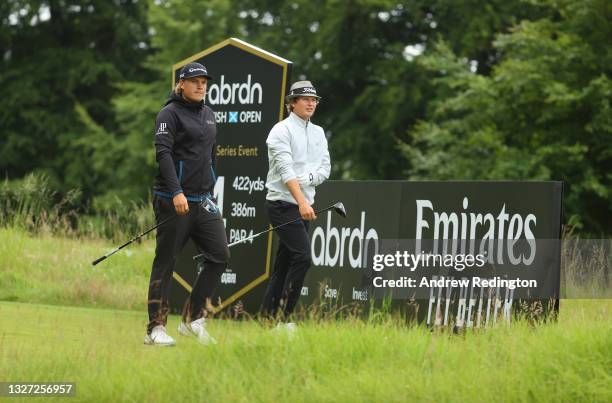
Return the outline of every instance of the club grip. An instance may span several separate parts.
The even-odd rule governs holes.
[[[106,254],[105,256],[103,256],[97,259],[92,262],[92,266],[95,266],[96,265],[107,258]]]

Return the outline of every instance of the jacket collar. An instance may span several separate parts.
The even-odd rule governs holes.
[[[183,106],[184,107],[190,109],[196,110],[200,110],[202,109],[204,105],[204,101],[198,102],[199,103],[190,102],[183,98],[182,94],[177,94],[172,91],[167,100],[165,104],[166,105],[167,105],[173,102]]]
[[[289,116],[289,120],[290,119],[301,127],[306,128],[310,120],[304,120],[301,118],[296,114],[292,112],[291,112]]]

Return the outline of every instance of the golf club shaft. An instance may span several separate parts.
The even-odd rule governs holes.
[[[107,254],[97,259],[92,262],[92,266],[94,266],[111,256],[122,249],[138,239],[152,231],[162,225],[177,218],[179,216],[175,215],[162,221],[158,224],[137,236],[120,246],[107,253]]]
[[[301,216],[292,220],[274,227],[269,228],[256,234],[250,236],[228,244],[228,247],[232,247],[234,246],[255,238],[266,233],[277,229],[292,223],[296,222],[302,218]],[[315,212],[317,215],[321,213],[329,210],[335,207],[335,204]],[[197,260],[204,256],[202,254],[198,254],[193,257],[193,260]]]

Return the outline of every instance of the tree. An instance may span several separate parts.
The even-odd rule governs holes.
[[[252,42],[294,62],[293,79],[307,77],[314,82],[324,98],[314,119],[328,131],[333,161],[333,177],[349,179],[402,179],[408,160],[398,157],[398,144],[406,140],[403,132],[425,116],[425,110],[433,90],[429,73],[416,60],[421,52],[426,52],[439,37],[449,40],[462,56],[475,61],[478,67],[484,70],[496,59],[490,44],[497,32],[506,30],[518,19],[529,16],[535,7],[517,2],[493,1],[484,6],[476,0],[466,0],[462,2],[432,1],[401,2],[385,0],[324,1],[296,0],[289,2],[273,0],[246,0],[239,3],[245,33]]]
[[[402,146],[405,155],[412,163],[406,174],[412,178],[460,179],[519,179],[562,180],[566,183],[565,204],[573,224],[592,233],[610,234],[609,217],[612,210],[612,112],[610,105],[612,86],[610,79],[612,60],[608,42],[612,34],[612,10],[605,0],[574,1],[564,0],[544,2],[549,9],[548,17],[533,21],[523,21],[507,34],[499,35],[493,46],[502,56],[489,77],[471,72],[467,60],[457,57],[446,44],[440,42],[434,54],[421,59],[423,66],[436,73],[437,93],[426,118],[408,133],[410,145]]]
[[[139,61],[149,51],[145,18],[146,5],[136,0],[104,1],[17,0],[1,4],[2,17],[0,31],[2,54],[0,81],[4,94],[0,102],[0,120],[2,124],[2,141],[0,145],[0,170],[7,178],[18,178],[29,172],[42,171],[47,172],[58,190],[81,188],[87,198],[112,182],[112,170],[107,166],[102,169],[94,169],[103,160],[102,155],[111,154],[114,143],[115,116],[111,101],[116,92],[115,82],[138,77],[140,72]]]

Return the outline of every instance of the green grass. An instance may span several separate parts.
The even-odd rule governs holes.
[[[170,317],[170,334],[177,337],[178,347],[156,348],[142,345],[146,321],[145,300],[154,242],[150,238],[121,252],[92,269],[91,261],[116,245],[110,241],[67,238],[42,234],[34,236],[15,228],[0,228],[0,300],[18,302],[0,302],[0,381],[70,381],[78,383],[76,401],[313,401],[364,401],[612,401],[612,322],[610,318],[612,300],[563,300],[558,322],[535,326],[521,321],[457,335],[447,332],[432,332],[421,326],[410,327],[385,319],[374,324],[358,320],[301,322],[298,335],[293,340],[271,332],[267,326],[254,321],[242,322],[215,320],[210,323],[210,332],[221,341],[217,346],[205,347],[176,336],[177,317]]]
[[[125,309],[139,309],[146,304],[146,295],[154,249],[154,241],[151,237],[140,244],[133,244],[94,267],[90,266],[93,260],[114,248],[117,244],[110,241],[69,238],[47,235],[32,236],[23,230],[12,228],[0,228],[0,300],[10,301]]]
[[[296,336],[291,339],[273,332],[256,322],[210,321],[209,330],[220,342],[214,346],[201,346],[191,339],[179,338],[176,332],[177,317],[171,317],[168,328],[179,344],[174,348],[142,345],[146,318],[144,312],[49,306],[6,302],[0,303],[0,381],[69,381],[78,383],[76,401],[264,401],[306,402],[476,401],[612,401],[612,324],[610,320],[611,300],[563,302],[558,323],[533,327],[523,322],[459,335],[431,332],[423,327],[408,327],[390,322],[375,325],[357,321],[302,323]]]

